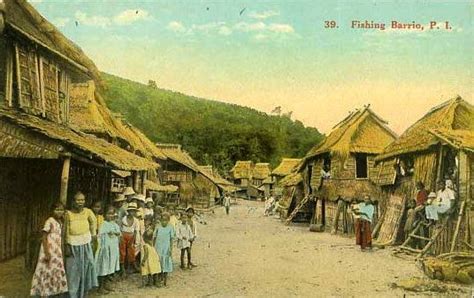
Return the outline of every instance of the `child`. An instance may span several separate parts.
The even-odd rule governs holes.
[[[154,232],[153,243],[154,241],[155,248],[158,253],[160,258],[161,270],[161,277],[163,281],[163,285],[166,286],[167,284],[167,275],[173,271],[172,252],[172,241],[174,237],[174,231],[173,227],[169,223],[169,219],[170,217],[168,213],[163,213],[162,218],[160,224],[156,228]]]
[[[170,223],[175,230],[176,230],[176,228],[178,224],[179,220],[178,221],[178,216],[176,215],[178,215],[175,207],[173,207],[171,213],[170,219]]]
[[[197,225],[195,221],[194,220],[195,213],[194,208],[190,207],[186,209],[187,216],[188,218],[187,220],[193,236],[189,239],[190,243],[188,259],[189,259],[189,265],[192,267],[198,267],[191,260],[192,250],[193,244],[197,237]]]
[[[106,294],[113,291],[109,284],[110,279],[114,273],[120,270],[120,263],[119,240],[121,235],[120,228],[114,220],[116,215],[114,207],[108,207],[105,220],[99,228],[98,237],[97,237],[99,244],[99,249],[96,256],[96,268],[99,279],[99,294]]]
[[[161,271],[160,260],[157,252],[153,246],[153,234],[144,234],[144,244],[142,248],[141,272],[142,278],[142,286],[151,286],[152,282],[154,286],[158,286],[157,281],[157,276]]]
[[[47,219],[43,228],[43,238],[40,249],[39,256],[35,272],[33,276],[30,296],[41,296],[43,297],[57,295],[63,293],[68,292],[67,280],[64,266],[62,248],[62,220],[65,212],[64,207],[60,202],[53,205],[53,215]]]
[[[149,217],[154,218],[154,209],[153,211],[154,202],[152,198],[151,197],[147,197],[149,198],[146,198],[145,203],[146,207],[144,209],[144,216],[145,218]]]
[[[97,201],[93,203],[91,209],[93,212],[96,218],[97,227],[96,234],[98,233],[98,230],[104,221],[104,217],[102,214],[102,202],[98,201]],[[99,249],[99,240],[97,239],[94,241],[92,241],[92,247],[94,254],[95,255],[96,255]]]
[[[135,267],[135,245],[138,234],[140,230],[140,224],[138,220],[135,216],[138,209],[136,203],[133,202],[128,204],[127,212],[128,214],[122,218],[121,226],[122,236],[120,243],[120,260],[122,276],[126,275],[125,274],[125,264],[127,260],[128,266],[128,272]]]
[[[188,259],[187,268],[192,270],[191,259],[191,241],[194,237],[191,228],[188,223],[188,216],[185,214],[181,214],[181,223],[177,227],[176,234],[178,241],[177,246],[181,251],[181,269],[185,269],[184,262],[184,258],[185,252],[187,255],[187,261]]]

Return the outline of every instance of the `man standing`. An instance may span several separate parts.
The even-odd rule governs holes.
[[[225,208],[227,216],[228,215],[229,215],[230,210],[231,198],[229,194],[230,193],[226,193],[223,200],[223,204]]]

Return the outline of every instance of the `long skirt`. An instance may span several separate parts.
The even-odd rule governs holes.
[[[90,243],[87,244],[75,246],[71,245],[72,255],[66,258],[66,272],[70,298],[71,297],[85,297],[88,291],[94,287],[98,287],[97,276],[95,270],[94,257]]]
[[[356,244],[361,246],[361,250],[372,246],[372,239],[371,232],[372,234],[371,228],[371,224],[370,222],[365,220],[357,219],[356,221],[355,228],[356,240]]]

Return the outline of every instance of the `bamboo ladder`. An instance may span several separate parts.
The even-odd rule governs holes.
[[[290,215],[286,220],[285,224],[288,225],[290,224],[292,220],[296,215],[304,206],[309,200],[309,196],[305,196],[302,200],[295,208]]]
[[[409,235],[405,241],[400,247],[401,250],[407,251],[413,253],[417,253],[417,258],[423,257],[429,250],[446,227],[449,220],[449,216],[442,220],[441,226],[435,228],[435,230],[431,238],[426,237],[416,234],[420,231],[421,227],[428,227],[429,225],[423,221],[420,221]],[[454,251],[455,244],[459,230],[460,224],[463,217],[465,202],[462,202],[458,216],[458,222],[457,222],[455,234],[453,238],[450,252]],[[414,239],[422,240],[427,242],[422,249],[415,248],[410,245]]]

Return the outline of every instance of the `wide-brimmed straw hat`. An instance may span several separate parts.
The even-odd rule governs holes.
[[[428,198],[436,198],[437,196],[435,192],[430,192],[428,196]]]
[[[121,202],[126,200],[125,195],[123,194],[119,194],[115,197],[114,202]]]
[[[135,193],[135,192],[132,187],[126,187],[123,192],[123,195],[127,196],[132,195],[136,194]]]
[[[145,196],[141,194],[137,194],[133,196],[132,199],[132,200],[136,200],[144,202],[146,202]]]
[[[134,202],[132,202],[128,204],[127,210],[137,210],[138,208],[137,204]]]
[[[154,203],[153,199],[151,197],[147,197],[145,200],[145,203]]]

